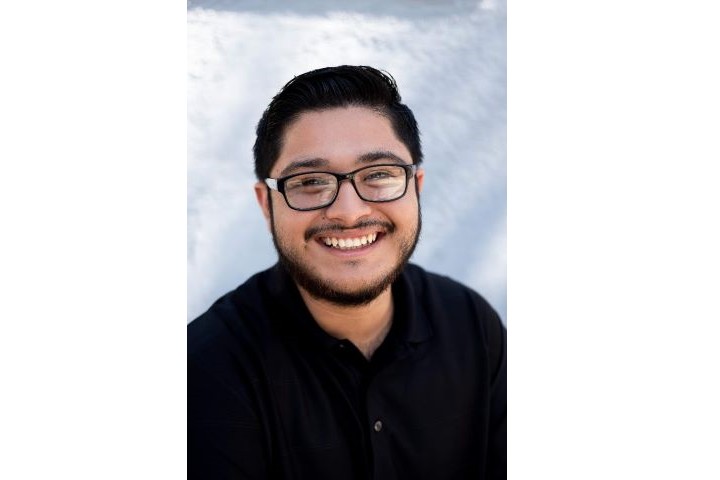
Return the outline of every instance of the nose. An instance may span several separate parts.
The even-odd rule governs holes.
[[[344,181],[340,183],[337,197],[333,203],[326,210],[325,214],[328,219],[332,220],[336,220],[346,225],[354,225],[361,218],[370,215],[372,210],[370,205],[359,197],[350,181]]]

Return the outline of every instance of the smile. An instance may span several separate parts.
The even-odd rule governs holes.
[[[356,249],[371,244],[377,240],[378,233],[374,233],[363,236],[354,238],[345,238],[325,237],[321,238],[322,242],[329,247],[344,250]]]

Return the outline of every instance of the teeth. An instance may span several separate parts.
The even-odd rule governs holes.
[[[322,239],[325,244],[334,248],[345,249],[352,249],[373,243],[377,238],[377,233],[373,233],[358,238],[338,239],[334,237],[326,237]]]

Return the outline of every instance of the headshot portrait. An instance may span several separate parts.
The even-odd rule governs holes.
[[[439,479],[506,479],[507,330],[505,238],[506,153],[505,2],[416,2],[407,0],[383,6],[367,1],[340,10],[319,2],[300,6],[284,2],[190,2],[188,8],[188,301],[187,432],[188,478]]]
[[[720,479],[720,390],[715,380],[720,362],[720,231],[717,227],[720,103],[720,71],[713,62],[720,39],[712,4],[629,3],[618,9],[596,2],[508,2],[504,0],[188,0],[184,6],[145,2],[113,9],[63,2],[9,2],[4,14],[3,182],[5,246],[3,260],[3,454],[0,479],[188,478],[194,480],[451,480]]]

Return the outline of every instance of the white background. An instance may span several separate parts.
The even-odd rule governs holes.
[[[718,14],[704,2],[565,2],[511,2],[508,19],[508,315],[513,320],[509,338],[509,479],[563,479],[720,478],[719,350],[718,253],[719,74],[717,70]],[[0,212],[3,228],[0,246],[0,427],[0,478],[184,478],[185,468],[185,337],[187,249],[186,7],[171,9],[148,3],[37,2],[7,4],[0,19],[0,56],[3,68],[0,92]]]
[[[216,1],[193,1],[188,11],[188,322],[206,310],[213,301],[254,274],[273,265],[278,260],[264,220],[255,200],[252,148],[255,138],[255,127],[271,98],[294,76],[322,66],[367,64],[388,71],[396,78],[403,100],[413,111],[419,123],[424,150],[426,178],[421,201],[423,220],[421,240],[412,260],[430,270],[453,277],[482,293],[506,320],[506,14],[504,1],[406,1],[394,2],[358,1],[345,5],[334,2],[236,2]]]

